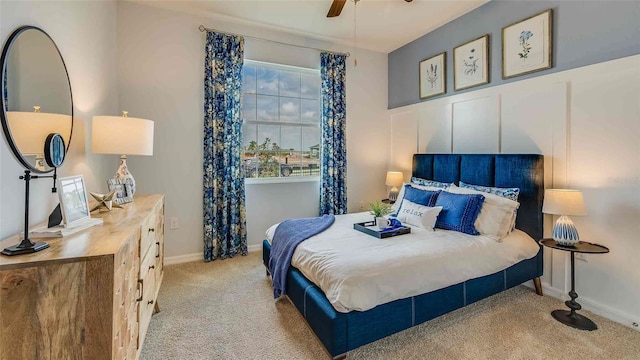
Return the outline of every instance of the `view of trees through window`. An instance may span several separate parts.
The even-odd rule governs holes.
[[[319,175],[320,121],[320,78],[318,70],[307,69],[245,60],[243,68],[243,104],[242,113],[244,121],[243,130],[243,169],[247,178],[281,177]]]

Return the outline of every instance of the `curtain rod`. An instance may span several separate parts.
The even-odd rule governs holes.
[[[239,36],[265,41],[271,42],[284,45],[297,47],[302,48],[310,49],[322,52],[327,52],[335,54],[344,55],[347,57],[351,56],[349,52],[344,53],[342,52],[331,51],[323,49],[312,47],[287,43],[269,39],[258,37],[243,35],[228,32],[220,31],[215,29],[207,28],[201,24],[198,29],[202,32],[207,31],[212,31],[228,35]]]

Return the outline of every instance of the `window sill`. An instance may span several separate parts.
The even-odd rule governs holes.
[[[311,182],[320,182],[320,176],[293,176],[291,177],[265,178],[245,178],[245,185],[273,184],[288,183]]]

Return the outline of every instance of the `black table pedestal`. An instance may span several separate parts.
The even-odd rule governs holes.
[[[572,312],[567,310],[555,310],[550,314],[558,321],[566,325],[577,329],[584,330],[592,331],[597,329],[597,325],[591,320],[586,317],[576,313],[574,311],[573,315]]]

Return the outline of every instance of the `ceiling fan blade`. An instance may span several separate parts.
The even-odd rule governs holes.
[[[333,2],[331,6],[327,15],[328,18],[335,17],[339,16],[346,2],[346,0],[333,0]]]

